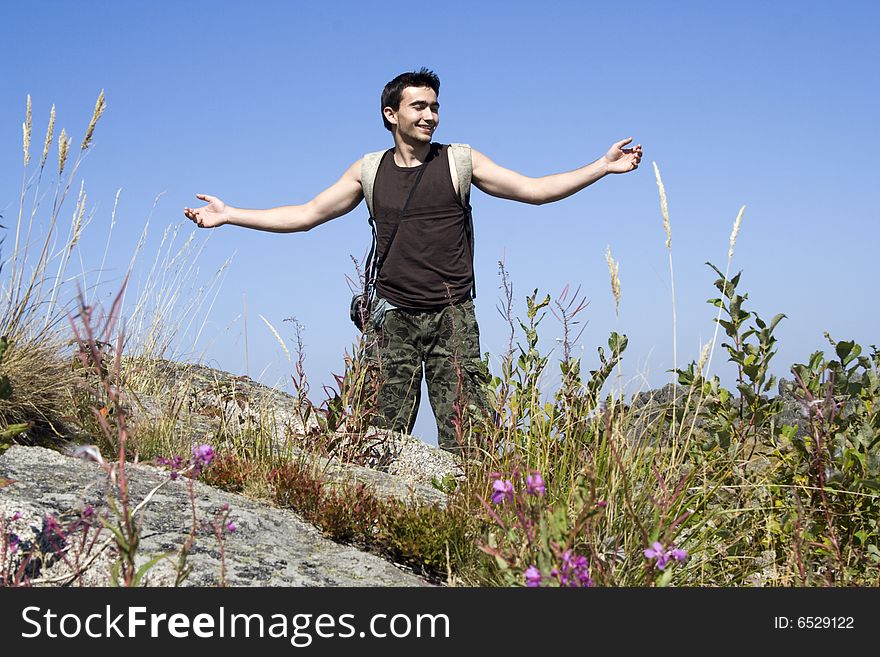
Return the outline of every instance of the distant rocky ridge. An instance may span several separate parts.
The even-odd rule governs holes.
[[[686,407],[691,411],[698,406],[699,400],[688,396],[688,388],[668,384],[660,388],[643,392],[633,395],[628,405],[633,418],[634,428],[632,435],[637,437],[644,435],[645,429],[656,425],[662,415],[675,406],[680,409]],[[802,403],[794,394],[794,383],[785,379],[779,379],[777,386],[777,395],[782,401],[781,412],[774,418],[777,426],[789,425],[796,428],[796,436],[809,432],[809,418]],[[698,427],[702,424],[698,417],[693,425]]]

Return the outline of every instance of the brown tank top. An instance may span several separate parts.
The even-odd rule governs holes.
[[[448,145],[431,144],[431,151],[422,166],[425,170],[389,248],[389,241],[420,167],[405,168],[395,164],[391,150],[384,156],[377,171],[373,194],[374,216],[376,221],[378,254],[387,254],[377,278],[376,289],[379,296],[400,307],[418,309],[433,308],[458,302],[469,297],[473,284],[473,269],[465,217],[465,210],[453,187],[449,168]]]

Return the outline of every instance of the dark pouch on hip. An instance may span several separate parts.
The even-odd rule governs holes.
[[[364,326],[363,319],[368,315],[368,308],[365,307],[367,296],[363,293],[359,293],[352,296],[350,307],[350,316],[351,320],[360,331],[364,331]]]

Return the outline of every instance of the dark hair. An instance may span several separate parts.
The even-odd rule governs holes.
[[[384,116],[384,107],[399,109],[402,98],[403,90],[408,87],[429,87],[439,96],[440,82],[438,76],[432,71],[423,67],[417,71],[402,73],[386,84],[381,95],[381,105],[380,109],[384,126],[387,130],[392,131],[392,126]]]

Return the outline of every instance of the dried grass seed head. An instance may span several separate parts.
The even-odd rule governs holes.
[[[702,377],[703,368],[708,358],[712,344],[712,340],[703,345],[699,359],[697,365],[697,371]]]
[[[94,130],[98,121],[102,115],[106,108],[104,93],[104,90],[102,89],[97,100],[93,114],[85,136],[81,145],[81,150],[84,151],[90,146]]]
[[[660,198],[664,229],[667,237],[666,242],[666,247],[667,249],[671,248],[671,228],[669,218],[667,199],[664,185],[661,178],[656,162],[653,162],[656,180],[658,186]]]
[[[32,104],[31,97],[29,94],[27,98],[26,121],[22,124],[23,136],[23,148],[24,156],[23,160],[24,166],[28,165],[30,158],[30,145],[32,129]]]
[[[64,128],[63,127],[59,139],[58,147],[59,149],[59,176],[62,175],[68,155],[70,146],[72,140],[68,137]]]
[[[734,247],[740,228],[742,217],[745,209],[745,205],[740,208],[740,209],[734,223],[729,242],[729,247],[728,258],[732,260]]]
[[[73,216],[73,236],[70,243],[69,250],[70,252],[78,242],[80,238],[82,230],[84,213],[86,206],[87,195],[84,189],[84,181],[82,181],[76,205]]]
[[[280,345],[286,356],[288,362],[292,362],[290,353],[285,344],[283,340],[275,328],[262,314],[257,315],[260,317],[270,330]]]
[[[51,143],[54,137],[54,129],[56,114],[56,109],[53,103],[50,113],[49,122],[48,124],[40,166],[41,170],[44,167],[47,160]]]
[[[605,257],[610,276],[612,292],[615,299],[615,313],[619,315],[619,305],[621,294],[620,290],[619,271],[619,263],[614,260],[611,253],[610,244],[606,250]]]

